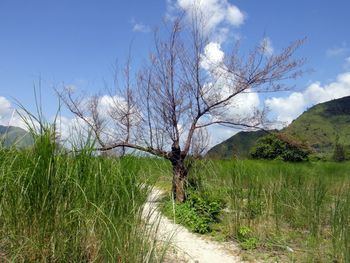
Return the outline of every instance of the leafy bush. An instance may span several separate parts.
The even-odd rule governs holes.
[[[223,202],[219,200],[215,200],[207,194],[192,190],[193,191],[189,190],[187,199],[185,203],[175,203],[170,199],[166,201],[164,206],[163,211],[169,216],[173,215],[173,208],[175,208],[175,217],[178,223],[180,223],[188,227],[191,231],[202,234],[212,232],[211,224],[218,222],[218,216],[223,207]]]
[[[271,160],[276,159],[280,159],[284,161],[288,161],[295,162],[304,161],[308,160],[309,150],[306,149],[306,147],[296,142],[286,138],[272,134],[268,134],[270,135],[265,136],[258,140],[256,146],[252,149],[251,153],[251,157],[255,159],[269,159]]]

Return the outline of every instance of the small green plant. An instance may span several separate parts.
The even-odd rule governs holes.
[[[253,236],[252,235],[252,231],[249,227],[245,226],[241,226],[238,231],[237,236],[241,246],[244,250],[251,250],[256,248],[258,244],[258,239]]]

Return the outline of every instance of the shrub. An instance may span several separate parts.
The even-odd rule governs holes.
[[[258,140],[257,144],[252,150],[250,154],[253,159],[267,159],[271,160],[276,159],[280,159],[284,161],[288,161],[295,162],[304,161],[308,160],[309,150],[306,149],[306,147],[281,135],[278,136],[274,134],[270,134],[265,136]]]
[[[202,234],[211,232],[212,230],[211,225],[219,221],[218,217],[220,212],[224,206],[222,201],[216,200],[212,197],[207,194],[192,190],[193,191],[189,190],[187,199],[185,203],[178,203],[174,204],[172,200],[170,199],[166,201],[163,210],[168,216],[172,215],[173,211],[173,205],[175,205],[175,217],[178,222],[188,227],[191,231]]]

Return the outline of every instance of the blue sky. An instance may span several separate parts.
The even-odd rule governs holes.
[[[9,120],[9,107],[14,107],[13,98],[18,100],[31,110],[33,109],[33,84],[41,80],[43,104],[47,116],[52,116],[57,108],[57,101],[52,88],[62,85],[74,85],[91,93],[101,90],[105,84],[111,85],[113,77],[113,66],[116,61],[124,62],[131,45],[133,61],[136,65],[145,58],[152,45],[152,28],[161,24],[165,17],[176,9],[187,12],[187,3],[194,0],[131,0],[127,1],[67,0],[54,1],[42,0],[0,0],[0,125]],[[259,1],[239,0],[235,1],[221,0],[201,0],[223,13],[227,7],[236,7],[243,16],[241,23],[219,24],[215,26],[228,29],[224,41],[220,42],[220,47],[223,51],[231,45],[233,40],[240,37],[243,49],[248,49],[260,41],[265,35],[269,40],[274,53],[293,40],[307,37],[307,41],[297,54],[307,59],[306,67],[314,71],[295,81],[296,89],[295,93],[282,93],[269,101],[271,108],[276,111],[281,104],[292,105],[296,98],[305,100],[299,107],[298,111],[290,112],[290,107],[285,108],[284,116],[278,116],[281,121],[289,121],[309,105],[334,98],[328,94],[350,95],[350,86],[347,73],[350,74],[350,34],[348,34],[350,1],[344,0],[325,1],[307,0],[288,1],[272,0]],[[314,98],[310,91],[319,88],[323,92],[321,98]],[[221,139],[231,133],[223,131]]]

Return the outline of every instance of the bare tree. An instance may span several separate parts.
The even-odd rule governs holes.
[[[70,111],[87,123],[93,132],[100,146],[96,150],[105,151],[117,148],[131,148],[164,158],[171,162],[173,169],[172,193],[177,201],[182,202],[186,200],[185,183],[189,168],[186,161],[189,156],[200,155],[204,150],[203,146],[208,140],[206,128],[215,125],[223,125],[235,128],[249,128],[262,129],[267,123],[266,113],[265,109],[255,109],[247,116],[226,113],[235,106],[237,96],[246,93],[254,92],[258,93],[273,92],[288,89],[288,86],[282,85],[285,80],[293,79],[299,76],[304,59],[293,59],[294,52],[299,48],[303,41],[297,41],[292,43],[278,54],[266,54],[266,41],[259,44],[246,57],[239,54],[239,45],[235,46],[232,53],[219,61],[211,61],[205,54],[205,49],[210,42],[203,31],[203,25],[199,16],[193,16],[190,25],[183,25],[181,19],[174,20],[168,30],[168,35],[166,39],[160,39],[156,32],[154,51],[150,54],[148,63],[131,82],[130,64],[129,60],[124,71],[125,79],[124,84],[112,98],[111,106],[108,112],[109,121],[105,120],[98,111],[100,101],[93,96],[89,103],[85,103],[85,109],[81,99],[74,97],[71,90],[61,92],[60,95]]]

